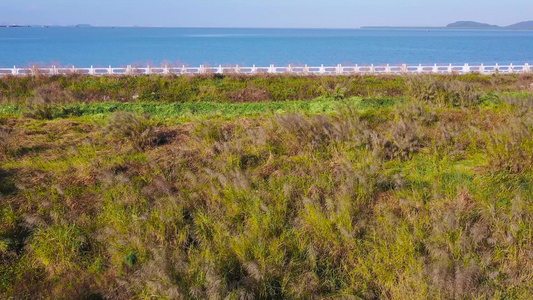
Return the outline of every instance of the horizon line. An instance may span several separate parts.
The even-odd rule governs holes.
[[[509,30],[522,30],[525,28],[509,28],[507,27],[515,24],[505,26],[495,25],[498,27],[447,27],[448,25],[437,26],[433,25],[366,25],[355,27],[287,27],[279,26],[281,27],[274,26],[270,27],[256,26],[162,26],[140,25],[103,25],[81,24],[60,25],[54,24],[19,24],[9,23],[11,24],[1,23],[0,27],[5,28],[18,28],[15,26],[25,26],[25,28],[40,27],[48,26],[48,28],[61,27],[92,28],[164,28],[187,29],[285,29],[318,30],[346,30],[369,29],[454,29],[458,30],[465,29],[498,30],[506,29]]]

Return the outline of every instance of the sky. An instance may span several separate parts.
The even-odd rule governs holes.
[[[57,25],[89,24],[103,26],[143,26],[166,27],[248,27],[303,28],[357,28],[363,26],[443,26],[449,23],[461,20],[469,20],[500,25],[508,25],[522,21],[533,19],[533,0],[527,0],[302,0],[0,0],[0,24],[15,24],[30,25],[34,24]]]

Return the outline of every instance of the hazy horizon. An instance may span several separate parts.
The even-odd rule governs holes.
[[[122,0],[111,1],[96,0],[88,2],[61,0],[4,0],[0,5],[0,24],[41,25],[64,25],[89,24],[96,26],[184,27],[201,28],[223,27],[231,28],[358,28],[363,26],[438,27],[461,20],[467,20],[504,26],[533,19],[530,12],[533,8],[533,1],[518,0],[514,1],[476,0],[465,3],[459,0],[441,1],[431,1],[413,0],[399,3],[393,0],[378,0],[371,2],[356,2],[348,0],[332,0],[327,3],[314,0],[294,0],[289,2],[281,0],[272,0],[267,3],[256,0],[229,0],[222,2],[211,0],[198,0],[192,3],[188,2],[165,0],[157,0],[151,3],[137,0],[128,1]]]

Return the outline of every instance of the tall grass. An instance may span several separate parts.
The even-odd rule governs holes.
[[[4,298],[92,299],[319,299],[326,298],[381,299],[527,299],[532,293],[533,237],[533,161],[533,111],[528,94],[488,95],[494,80],[519,80],[515,78],[472,77],[442,78],[451,84],[434,83],[431,79],[386,79],[391,81],[410,80],[402,98],[349,99],[346,93],[353,83],[345,78],[346,85],[321,82],[331,98],[302,102],[269,102],[209,104],[127,103],[51,104],[52,111],[75,107],[79,112],[51,118],[38,118],[7,106],[1,125],[17,141],[14,147],[4,153],[0,165],[0,293]],[[215,107],[222,112],[218,117],[192,118],[186,123],[166,123],[159,120],[179,113],[186,105],[207,112]],[[216,80],[225,85],[226,77],[187,78],[186,80]],[[236,95],[235,103],[251,96],[245,93]],[[273,77],[260,79],[283,82],[290,79]],[[94,79],[113,82],[114,78]]]

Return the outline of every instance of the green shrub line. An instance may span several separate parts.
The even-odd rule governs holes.
[[[4,76],[0,78],[0,104],[42,103],[99,102],[105,101],[120,102],[156,101],[161,102],[216,102],[220,103],[274,101],[309,100],[319,97],[347,98],[352,97],[374,98],[379,97],[400,97],[412,88],[412,78],[421,76],[382,76],[376,75],[354,76],[295,76],[285,75],[245,76],[233,75],[173,76],[152,75],[148,76],[106,76],[98,77],[82,75],[72,75],[68,76],[34,76],[22,77]],[[466,75],[443,75],[423,76],[448,85],[458,86],[457,82],[470,85],[475,89],[487,92],[514,92],[531,90],[532,74],[494,75],[490,76],[475,74]]]
[[[337,99],[329,97],[322,97],[307,101],[268,101],[248,103],[222,103],[200,102],[177,103],[147,102],[130,103],[126,102],[107,102],[37,105],[39,106],[15,105],[6,104],[0,106],[0,114],[18,116],[25,115],[39,119],[50,119],[89,116],[106,116],[117,111],[123,111],[141,113],[147,113],[158,119],[173,118],[178,119],[183,117],[204,116],[217,116],[225,118],[230,118],[242,116],[257,116],[265,114],[288,112],[306,112],[311,114],[326,113],[333,113],[340,107],[348,105],[363,111],[391,107],[398,103],[404,102],[405,98],[365,98],[355,97],[344,99]],[[514,96],[526,98],[531,94],[514,92],[499,94],[488,94],[480,97],[479,102],[483,107],[498,106],[501,102],[500,97]]]
[[[23,105],[0,105],[0,114],[9,114],[17,116],[25,115],[39,119],[50,119],[113,114],[112,113],[118,111],[123,111],[139,113],[147,113],[158,119],[173,118],[178,118],[186,116],[202,116],[207,115],[224,117],[228,118],[242,116],[254,116],[273,113],[296,111],[301,111],[313,114],[335,112],[338,107],[349,105],[361,110],[365,110],[390,107],[404,100],[387,98],[373,99],[354,98],[335,100],[331,98],[320,98],[309,101],[285,101],[277,102],[271,101],[248,103],[211,103],[207,102],[181,103],[144,102],[138,103],[105,102],[99,103],[78,103],[58,105],[46,105],[31,107]]]

